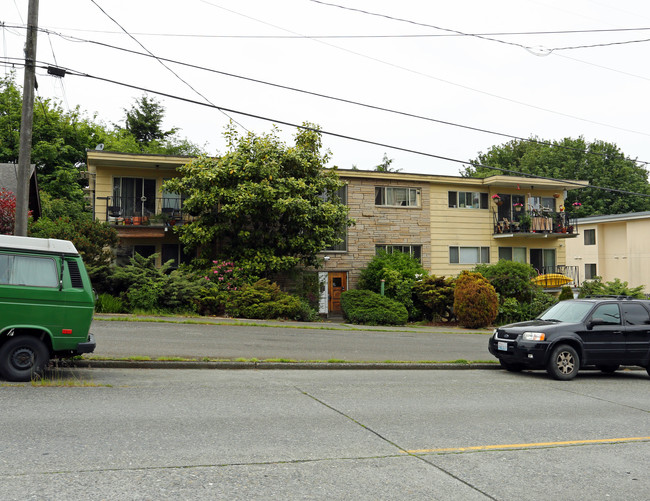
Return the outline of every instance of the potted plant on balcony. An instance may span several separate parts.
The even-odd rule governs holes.
[[[516,202],[518,203],[514,203],[513,206],[516,212],[520,212],[522,210],[523,204],[523,203]]]
[[[522,232],[529,232],[532,221],[532,219],[530,215],[526,213],[525,213],[519,218],[520,228]]]
[[[496,205],[500,206],[504,203],[503,202],[498,194],[494,194],[491,198],[496,204]]]

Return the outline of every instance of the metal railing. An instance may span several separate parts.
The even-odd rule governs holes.
[[[524,234],[537,233],[554,234],[559,236],[563,234],[567,235],[578,234],[578,227],[576,218],[571,216],[565,212],[528,210],[530,211],[518,210],[513,210],[510,217],[500,217],[498,211],[493,211],[494,230],[494,234],[509,234],[520,233]]]
[[[183,202],[180,197],[176,198],[164,197],[157,198],[143,197],[104,197],[105,203],[105,221],[127,224],[173,224],[178,221],[183,221],[188,220],[190,216],[183,208]]]

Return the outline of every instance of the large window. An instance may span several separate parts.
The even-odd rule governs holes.
[[[523,263],[527,263],[526,256],[527,251],[526,247],[499,247],[499,260],[505,260]]]
[[[585,279],[595,279],[597,276],[597,271],[596,264],[592,263],[588,263],[590,264],[585,264]]]
[[[595,245],[596,241],[595,233],[595,229],[587,229],[589,230],[584,230],[584,245]]]
[[[420,260],[422,247],[421,245],[380,245],[375,246],[377,253],[383,250],[388,253],[399,252],[405,253],[410,255],[414,258]]]
[[[10,255],[0,255],[0,284],[48,287],[57,287],[59,283],[56,264],[52,258],[30,256]]]
[[[450,191],[448,193],[448,207],[453,208],[488,209],[488,193],[476,192]]]
[[[115,177],[113,180],[113,196],[111,206],[120,208],[122,217],[145,216],[149,216],[155,214],[156,180],[152,179],[121,177]]]
[[[389,187],[375,187],[375,205],[381,206],[420,207],[421,203],[421,188]]]
[[[490,262],[489,255],[489,247],[465,247],[449,246],[450,263],[455,264],[467,264],[488,263]]]

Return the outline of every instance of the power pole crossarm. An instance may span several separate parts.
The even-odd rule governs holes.
[[[15,227],[14,235],[27,236],[27,231],[29,196],[29,188],[32,138],[33,112],[35,84],[35,69],[38,21],[39,0],[29,0],[28,15],[28,25],[25,52],[25,67],[23,92],[22,115],[21,119],[17,186],[16,201]]]

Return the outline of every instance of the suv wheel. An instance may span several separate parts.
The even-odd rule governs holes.
[[[571,380],[577,375],[580,364],[579,356],[575,349],[568,345],[558,345],[552,352],[547,365],[547,371],[550,376],[558,380]]]

